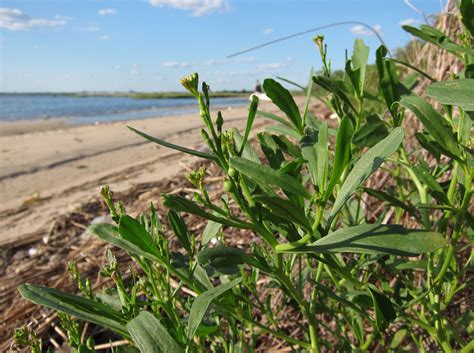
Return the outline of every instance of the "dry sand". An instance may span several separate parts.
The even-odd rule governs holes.
[[[0,246],[24,244],[39,238],[59,214],[72,211],[85,201],[97,195],[100,187],[108,183],[114,190],[123,191],[135,183],[153,181],[177,174],[189,162],[194,158],[149,142],[129,131],[125,126],[130,125],[153,136],[194,149],[203,147],[199,131],[202,124],[199,114],[186,115],[84,126],[67,126],[60,120],[6,123],[0,124]],[[225,128],[236,127],[242,130],[245,126],[248,107],[236,107],[223,111]],[[275,112],[276,108],[270,103],[263,103],[259,109]],[[261,127],[264,122],[263,118],[257,118],[256,125]]]

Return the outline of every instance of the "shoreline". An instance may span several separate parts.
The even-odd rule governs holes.
[[[36,116],[29,111],[12,113],[7,110],[0,109],[0,113],[3,117],[0,121],[0,136],[5,136],[22,134],[37,131],[43,131],[74,126],[97,125],[108,123],[126,121],[132,121],[173,116],[177,116],[199,112],[199,107],[194,97],[185,96],[187,97],[157,98],[150,97],[146,98],[135,98],[127,96],[104,96],[112,98],[126,98],[135,99],[143,101],[150,101],[144,105],[131,105],[129,106],[118,103],[115,105],[100,108],[96,111],[90,111],[85,108],[84,104],[65,111],[49,111],[42,108],[36,112]],[[245,106],[249,103],[247,97],[241,96],[215,97],[211,110],[226,110]],[[101,96],[90,95],[84,98],[105,98]],[[171,99],[174,103],[168,102],[160,103],[160,101]],[[37,114],[42,111],[45,114]],[[70,97],[65,94],[64,97]],[[25,105],[29,102],[23,102]],[[79,96],[76,98],[83,98]]]
[[[58,216],[76,209],[84,202],[98,196],[100,187],[107,184],[117,192],[126,190],[138,183],[151,182],[176,175],[188,165],[199,159],[152,143],[126,129],[128,124],[148,134],[185,147],[195,149],[205,149],[199,129],[203,126],[199,113],[183,115],[104,123],[97,125],[65,125],[60,121],[43,121],[43,130],[28,131],[27,125],[32,123],[22,123],[23,133],[4,136],[0,136],[0,193],[3,202],[0,206],[0,246],[11,246],[40,239]],[[236,128],[243,132],[247,121],[248,105],[222,110],[225,129]],[[262,102],[259,108],[276,114],[279,110],[270,102]],[[253,134],[261,130],[268,120],[260,117],[255,120]],[[213,108],[211,115],[215,118],[217,110]]]
[[[66,119],[62,118],[43,118],[39,119],[32,119],[4,121],[0,121],[0,137],[20,135],[37,132],[49,131],[62,129],[66,129],[69,127],[74,127],[75,125],[67,124]]]
[[[123,116],[128,113],[137,113],[147,111],[153,111],[152,109],[134,110],[125,111],[118,113],[106,115],[82,116],[58,117],[30,119],[20,119],[0,121],[0,137],[8,136],[21,135],[37,132],[60,130],[86,126],[95,126],[119,123],[132,123],[138,121],[158,119],[162,118],[177,117],[198,113],[199,109],[193,105],[177,107],[173,108],[173,114],[167,111],[162,115],[156,115],[148,116],[133,118],[121,118],[106,120],[99,120],[105,116]],[[215,111],[220,110],[224,113],[233,109],[237,109],[246,106],[246,104],[239,104],[227,106],[217,106],[211,110]],[[82,122],[80,121],[99,119],[92,122]]]

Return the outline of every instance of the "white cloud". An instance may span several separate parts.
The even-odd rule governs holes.
[[[108,35],[102,35],[97,38],[100,40],[101,40],[105,41],[110,39],[110,36]]]
[[[271,72],[280,70],[288,67],[291,62],[293,61],[293,57],[286,57],[285,59],[279,62],[269,63],[265,63],[258,65],[258,71],[261,72]]]
[[[178,9],[182,10],[191,11],[193,16],[200,16],[211,13],[219,11],[223,11],[228,10],[229,6],[226,0],[149,0],[149,3],[153,6],[165,7],[169,7]]]
[[[131,76],[136,76],[140,74],[140,68],[138,64],[133,64],[129,73],[130,73]]]
[[[248,57],[240,57],[235,59],[234,61],[237,63],[251,63],[256,61],[256,58],[252,56]]]
[[[356,35],[365,36],[370,36],[374,35],[373,31],[372,31],[368,28],[362,25],[358,25],[351,27],[350,31],[354,34]],[[377,24],[371,27],[378,33],[381,34],[381,29],[382,29],[381,25]]]
[[[287,67],[288,64],[285,62],[281,62],[279,63],[273,63],[261,64],[258,66],[259,70],[264,71],[272,71],[280,69]]]
[[[121,66],[119,65],[115,65],[114,68],[116,70],[120,70]]]
[[[420,20],[411,18],[407,18],[399,22],[400,25],[402,26],[406,25],[411,26],[415,26],[420,24],[421,22]]]
[[[263,71],[274,70],[282,69],[283,68],[287,66],[287,64],[285,63],[271,63],[269,64],[262,64],[258,65],[258,68]]]
[[[97,32],[101,29],[99,27],[95,26],[89,26],[83,29],[87,32]]]
[[[215,59],[213,58],[208,60],[203,64],[210,66],[217,66],[231,63],[232,61],[225,58],[223,59]]]
[[[162,66],[167,67],[176,67],[180,65],[178,62],[174,61],[164,61],[166,62],[162,62]]]
[[[168,61],[165,61],[161,63],[163,67],[174,68],[178,67],[185,68],[192,66],[191,63],[187,62]]]
[[[267,28],[263,30],[263,34],[268,35],[272,33],[273,33],[273,28]]]
[[[9,29],[7,30],[15,31],[30,30],[36,28],[47,27],[51,28],[60,27],[66,25],[72,18],[57,15],[54,19],[49,19],[31,18],[30,16],[18,9],[10,8],[0,8],[0,28]]]
[[[117,14],[117,10],[113,8],[104,8],[99,10],[99,14],[102,16],[112,15],[112,16]]]

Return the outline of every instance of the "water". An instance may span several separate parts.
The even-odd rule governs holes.
[[[10,94],[0,94],[0,122],[7,121],[29,120],[53,118],[63,118],[70,124],[91,124],[99,122],[140,119],[197,112],[198,106],[195,98],[171,98],[149,99],[138,99],[127,97],[110,97],[90,96],[84,97],[60,95]],[[227,98],[212,98],[211,107],[224,108],[249,104],[247,99],[236,97]]]

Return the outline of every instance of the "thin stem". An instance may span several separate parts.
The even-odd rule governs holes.
[[[448,268],[454,254],[457,242],[461,235],[462,223],[465,214],[469,205],[472,194],[471,186],[472,180],[472,176],[469,169],[466,174],[466,185],[468,189],[465,192],[462,204],[461,205],[461,214],[458,216],[455,227],[448,250],[448,251],[443,264],[435,280],[435,282],[442,280]]]
[[[310,309],[310,306],[299,293],[295,287],[294,287],[289,278],[283,271],[277,270],[275,273],[276,278],[283,284],[293,298],[299,305],[302,311],[303,315],[305,315],[308,321],[310,335],[311,345],[311,353],[319,353],[320,351],[319,342],[317,334],[317,324],[314,316]]]

